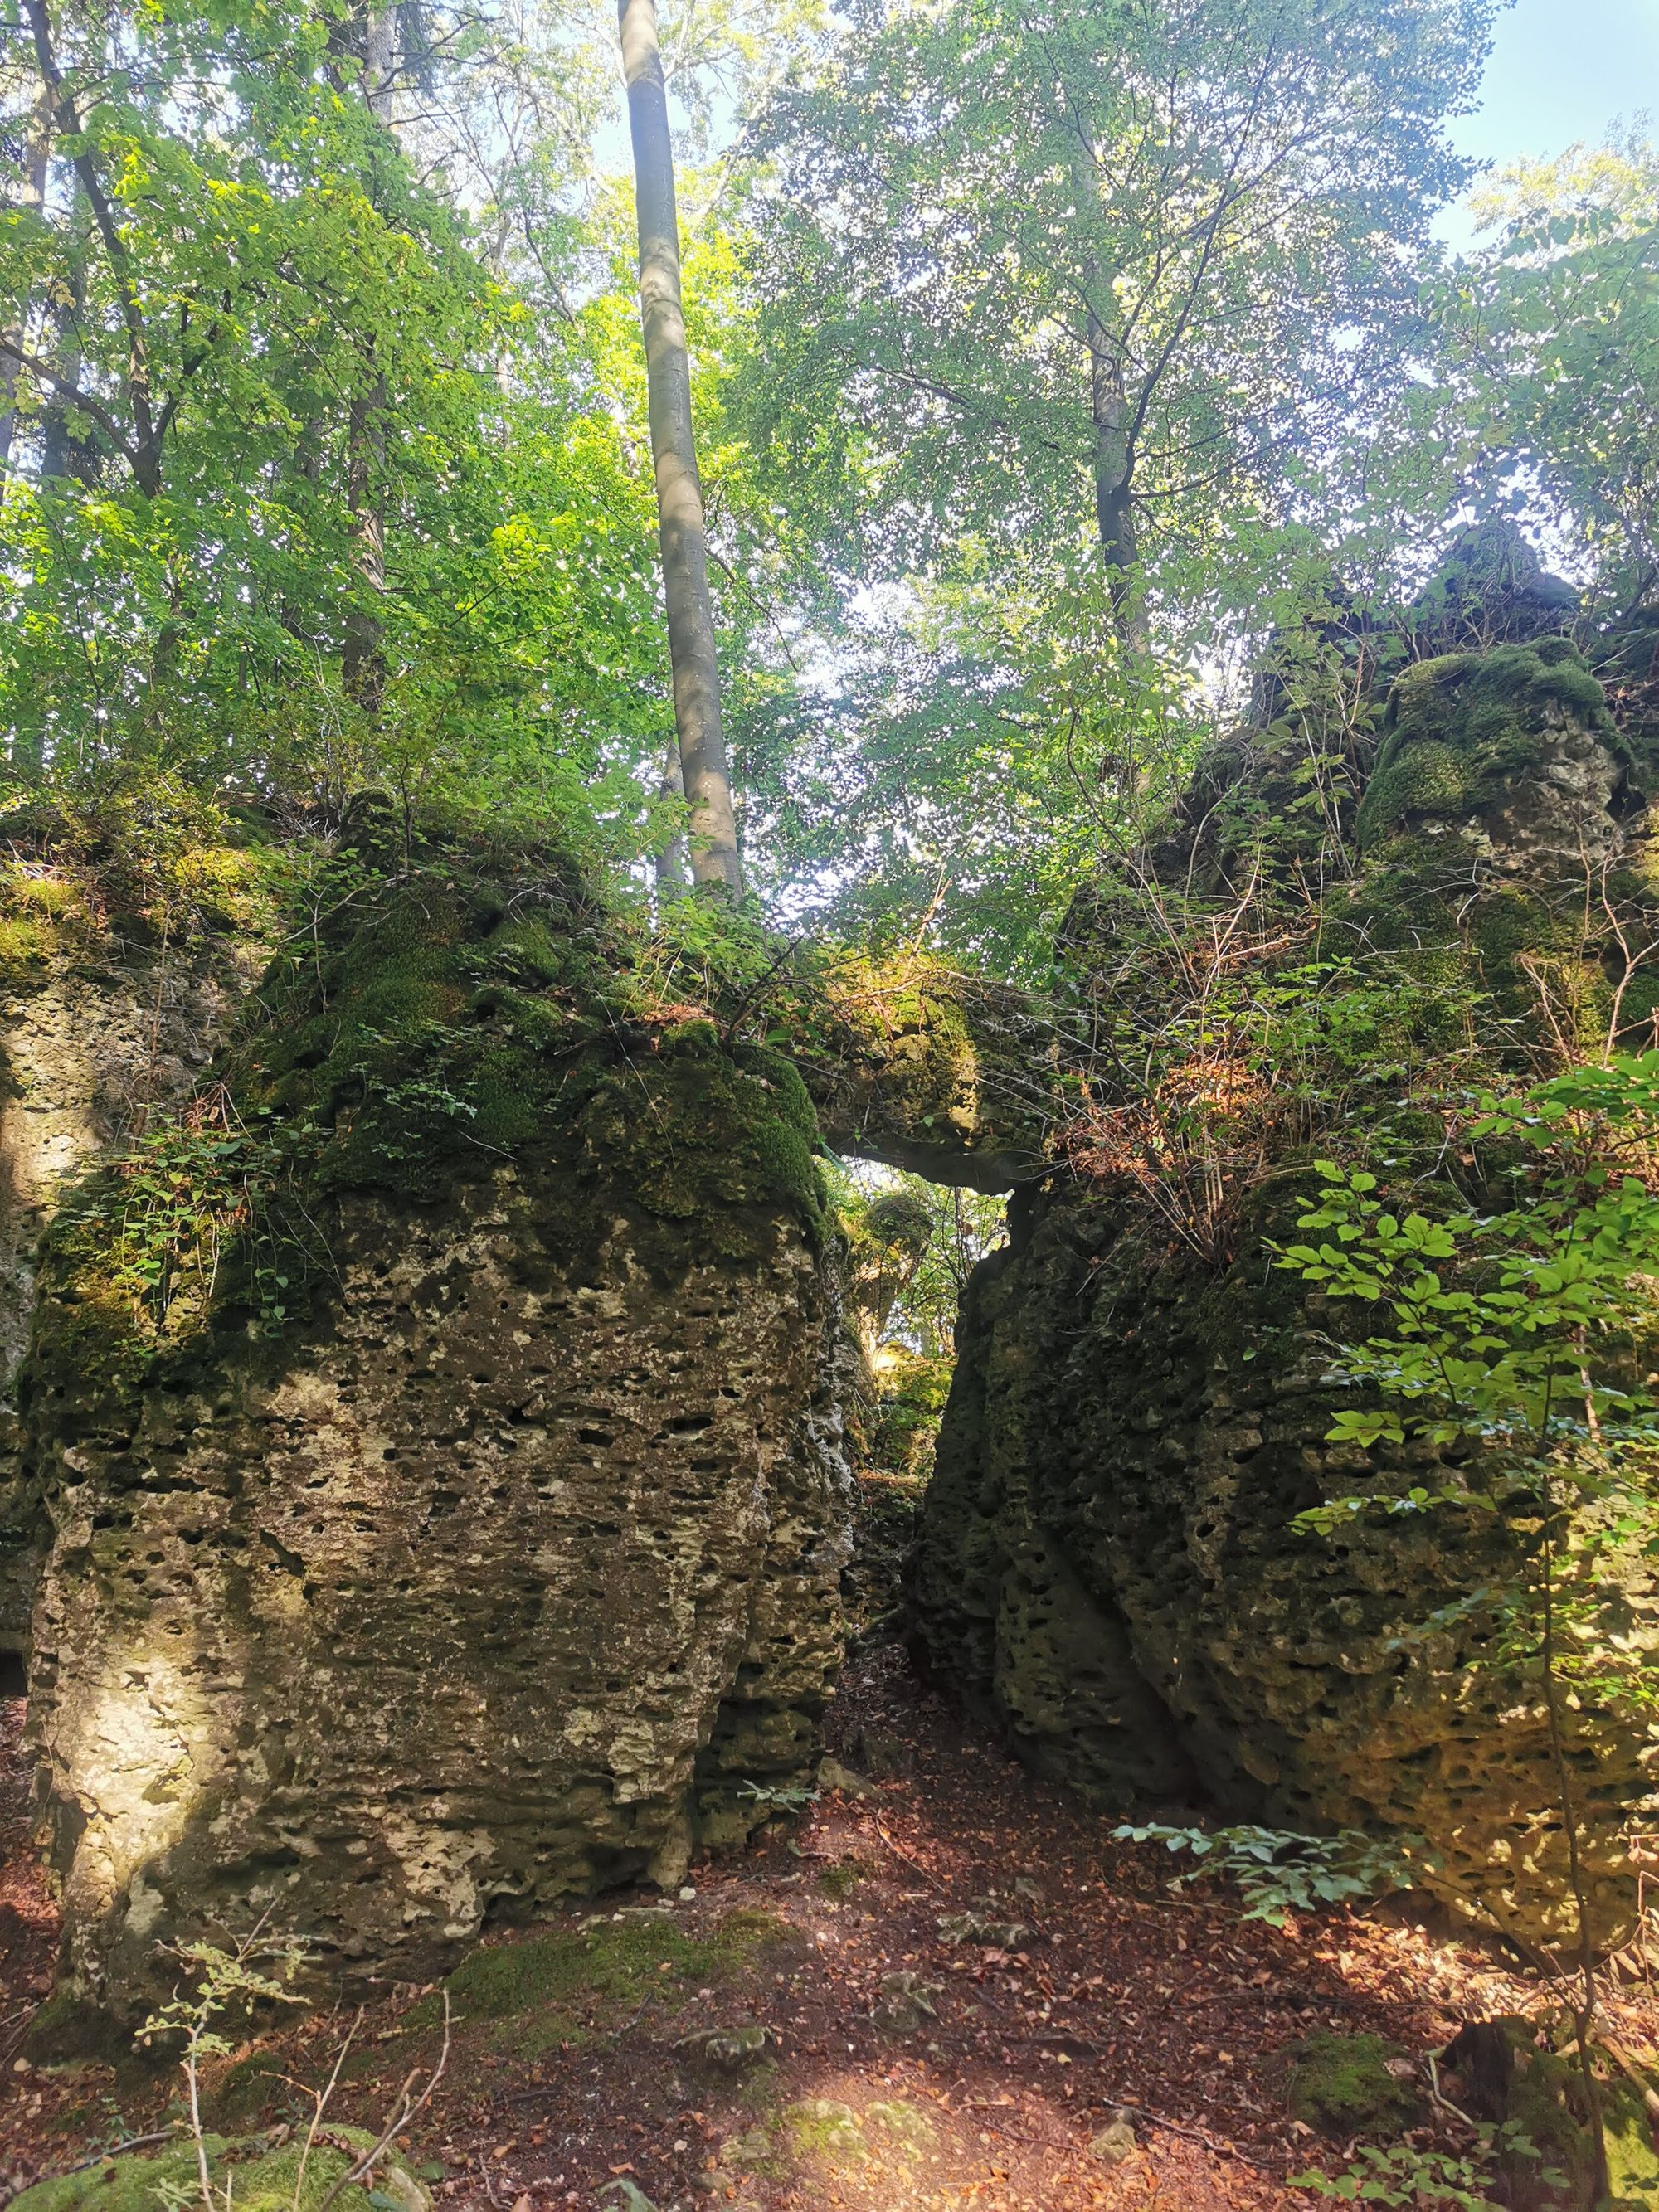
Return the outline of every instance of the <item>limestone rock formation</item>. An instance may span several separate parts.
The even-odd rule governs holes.
[[[791,1014],[792,1052],[813,1100],[825,1138],[839,1149],[935,1179],[994,1194],[1040,1173],[1052,1146],[1065,1056],[1052,1010],[1011,987],[949,970],[936,957],[917,954],[878,964],[845,957],[801,981]]]
[[[764,1790],[809,1771],[836,1657],[847,1490],[836,1393],[843,1342],[805,1091],[776,1054],[727,1048],[708,1023],[658,1018],[568,874],[526,857],[513,866],[461,860],[348,884],[322,939],[269,977],[220,1071],[236,1109],[208,1159],[195,1241],[116,1207],[94,1176],[53,1229],[25,1392],[33,1468],[52,1512],[53,1541],[39,1606],[30,1728],[42,1762],[43,1816],[67,1911],[65,1996],[131,2019],[166,1975],[158,1942],[252,1923],[311,1938],[319,1974],[426,1975],[492,1917],[635,1875],[677,1881],[694,1841],[739,1836],[761,1816]],[[167,1281],[132,1265],[147,1234]]]
[[[263,957],[257,937],[191,933],[184,942],[164,946],[93,910],[71,872],[48,861],[30,867],[14,863],[0,883],[0,1652],[21,1663],[28,1651],[30,1618],[49,1522],[21,1467],[15,1386],[33,1309],[35,1249],[66,1182],[106,1148],[120,1143],[151,1115],[170,1112],[191,1093]]]
[[[1167,1801],[1300,1830],[1419,1833],[1443,1854],[1444,1885],[1534,1939],[1566,1932],[1559,1795],[1537,1683],[1474,1663],[1492,1632],[1478,1598],[1504,1576],[1503,1537],[1478,1516],[1374,1516],[1330,1539],[1297,1532],[1294,1516],[1389,1471],[1433,1464],[1325,1441],[1340,1398],[1327,1378],[1328,1337],[1355,1323],[1273,1267],[1272,1240],[1294,1240],[1320,1130],[1292,1097],[1279,1119],[1279,1161],[1255,1176],[1223,1250],[1207,1260],[1172,1241],[1125,1173],[1061,1176],[1012,1208],[1012,1248],[985,1261],[971,1287],[911,1585],[918,1639],[935,1673],[999,1720],[1031,1764],[1113,1808]],[[1384,1037],[1468,1071],[1526,1068],[1526,1054],[1648,1025],[1657,909],[1647,855],[1643,767],[1607,716],[1598,686],[1564,640],[1425,662],[1401,680],[1358,816],[1360,866],[1327,894],[1318,929],[1322,955],[1352,961]],[[1643,1719],[1600,1711],[1587,1692],[1577,1771],[1595,1921],[1607,1932],[1627,1917],[1631,1881],[1618,1832],[1659,1802],[1659,1735]],[[1441,1125],[1382,1096],[1379,1114],[1395,1157],[1433,1176]],[[1624,1593],[1626,1650],[1659,1656],[1659,1593],[1644,1569]],[[1213,850],[1235,833],[1208,826]]]

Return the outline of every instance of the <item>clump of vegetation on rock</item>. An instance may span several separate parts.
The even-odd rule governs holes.
[[[1410,2124],[1422,2109],[1422,2100],[1413,2084],[1414,2069],[1404,2053],[1373,2033],[1346,2037],[1323,2032],[1307,2039],[1298,2048],[1291,2075],[1289,2098],[1291,2111],[1302,2120],[1337,2136],[1389,2135]]]

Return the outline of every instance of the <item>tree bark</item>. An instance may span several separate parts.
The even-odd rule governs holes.
[[[1119,359],[1104,325],[1091,308],[1087,325],[1093,434],[1092,462],[1098,531],[1115,624],[1123,644],[1138,654],[1149,651],[1151,642],[1138,574],[1138,544],[1133,502],[1133,457],[1127,433],[1128,407]]]
[[[51,155],[53,101],[51,88],[42,80],[27,129],[23,152],[21,209],[38,216],[44,211]],[[16,395],[21,362],[9,351],[0,355],[0,477],[9,477],[15,431]],[[21,349],[27,342],[32,300],[27,292],[15,303],[15,319],[3,333],[11,346]]]
[[[395,133],[394,81],[397,60],[397,19],[394,9],[388,5],[371,5],[365,11],[363,88],[368,106],[382,127]]]
[[[347,432],[347,501],[355,566],[362,595],[345,614],[342,672],[344,692],[369,718],[377,719],[384,703],[386,675],[383,622],[374,605],[385,594],[385,471],[388,391],[384,374],[371,377],[365,390],[350,401]],[[371,2],[362,11],[362,95],[372,115],[390,140],[396,142],[397,15],[393,6]]]
[[[690,816],[690,867],[696,884],[718,886],[735,899],[743,890],[732,788],[723,732],[711,598],[708,582],[706,523],[696,454],[680,279],[679,243],[672,148],[654,0],[618,0],[618,17],[635,163],[641,316],[677,732]]]
[[[677,830],[654,855],[653,866],[659,906],[684,896],[691,886],[685,863],[685,841]],[[659,787],[659,798],[684,799],[684,774],[677,740],[671,739],[666,745],[663,774]]]
[[[353,559],[360,583],[360,597],[345,612],[342,680],[346,695],[370,717],[378,716],[384,700],[386,676],[383,623],[374,605],[385,593],[385,465],[387,393],[384,375],[374,379],[366,392],[353,398],[349,405],[347,435],[347,489]]]
[[[139,490],[149,498],[160,497],[162,488],[161,451],[165,420],[158,420],[152,395],[148,336],[139,286],[125,234],[90,155],[85,149],[75,101],[64,80],[55,55],[46,0],[21,0],[30,29],[40,80],[49,99],[52,125],[59,137],[82,148],[70,157],[104,247],[127,341],[127,360],[124,380],[133,434],[124,452]]]

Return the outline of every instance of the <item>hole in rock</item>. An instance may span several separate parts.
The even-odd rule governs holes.
[[[860,1355],[846,1407],[848,1455],[857,1480],[855,1551],[842,1577],[849,1628],[857,1635],[900,1607],[902,1567],[933,1465],[935,1445],[956,1364],[957,1319],[963,1291],[976,1266],[1004,1239],[1006,1200],[872,1163],[854,1162],[830,1171],[847,1242],[846,1316]]]
[[[27,1688],[25,1661],[22,1653],[15,1651],[0,1652],[0,1698],[14,1698],[25,1697]]]

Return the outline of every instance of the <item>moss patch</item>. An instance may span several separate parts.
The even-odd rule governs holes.
[[[1653,2131],[1642,2100],[1629,2082],[1617,2082],[1606,2091],[1604,2120],[1611,2202],[1615,2212],[1649,2212],[1659,2201],[1659,2153],[1655,2147]]]
[[[870,2149],[859,2120],[850,2106],[837,2100],[820,2099],[791,2106],[781,2114],[781,2128],[790,2151],[797,2158],[811,2160],[833,2169],[848,2170],[868,2162]]]
[[[775,1051],[725,1042],[709,1021],[657,1006],[626,927],[604,912],[558,854],[429,848],[412,869],[381,867],[367,840],[332,862],[309,895],[325,917],[308,938],[302,929],[269,970],[219,1063],[228,1104],[221,1127],[155,1120],[128,1158],[95,1170],[64,1205],[46,1247],[42,1359],[109,1378],[118,1390],[217,1329],[281,1336],[327,1295],[333,1277],[323,1217],[346,1193],[378,1191],[428,1205],[526,1156],[567,1170],[573,1248],[605,1231],[588,1199],[607,1182],[674,1233],[694,1233],[698,1255],[746,1259],[769,1243],[781,1205],[817,1237],[826,1228],[814,1109],[795,1067]]]
[[[187,2142],[154,2154],[113,2157],[75,2173],[39,2183],[13,2201],[16,2212],[153,2212],[167,2203],[195,2201],[199,2192],[195,2146]],[[295,2212],[301,2153],[295,2143],[269,2150],[258,2136],[234,2143],[213,2135],[206,2138],[213,2180],[222,2188],[228,2179],[239,2212]],[[317,2148],[311,2153],[298,2198],[299,2212],[317,2204],[350,2166],[350,2155],[337,2148]],[[355,2185],[334,2200],[343,2212],[372,2212],[368,2191]],[[365,2149],[374,2139],[356,2130],[331,2130]]]
[[[501,2023],[495,2039],[525,2056],[559,2045],[591,2043],[653,1996],[732,1978],[760,1952],[788,1936],[786,1925],[764,1913],[735,1912],[708,1936],[693,1937],[665,1914],[647,1913],[478,1949],[465,1960],[447,1984],[458,2026],[483,2021]],[[436,2017],[436,2007],[430,1999],[410,2016],[411,2026]]]
[[[866,1878],[866,1870],[858,1861],[848,1861],[825,1868],[817,1875],[816,1887],[825,1896],[839,1900],[850,1896]]]
[[[1301,2045],[1291,2074],[1288,2100],[1297,2118],[1335,2135],[1391,2136],[1412,2123],[1420,2102],[1408,2085],[1395,2075],[1389,2063],[1402,2055],[1373,2033],[1348,2038],[1320,2032]]]
[[[1514,775],[1536,769],[1542,732],[1565,709],[1623,761],[1630,756],[1607,710],[1603,689],[1569,641],[1547,637],[1528,646],[1504,646],[1486,654],[1460,653],[1419,663],[1398,678],[1389,708],[1389,729],[1357,816],[1357,835],[1368,857],[1389,836],[1425,818],[1470,817],[1502,802]]]

